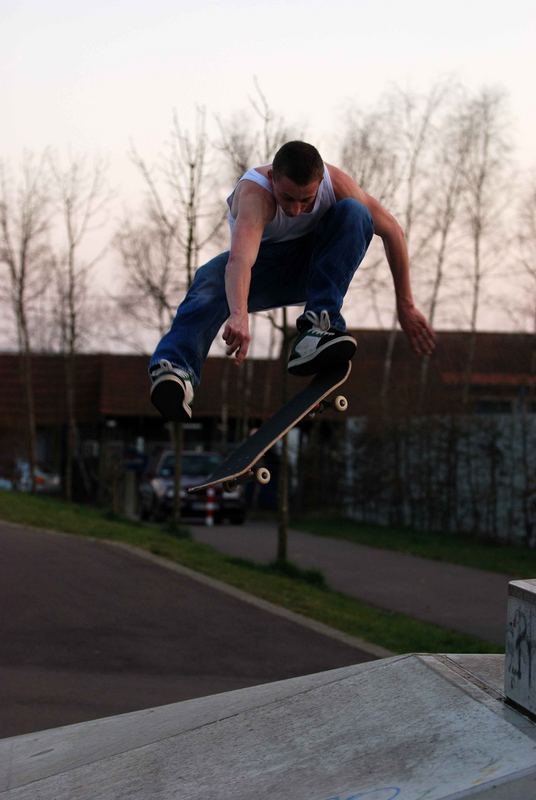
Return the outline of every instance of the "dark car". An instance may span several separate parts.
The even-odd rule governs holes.
[[[164,520],[173,511],[174,489],[175,455],[172,450],[164,450],[157,459],[152,470],[146,475],[139,488],[140,506],[140,515],[142,519]],[[188,488],[204,482],[223,460],[220,454],[212,452],[184,451],[182,458],[181,489],[181,515],[185,518],[207,518],[207,491],[202,491],[191,494],[186,493]],[[245,498],[243,486],[239,485],[231,491],[224,491],[220,485],[214,488],[214,521],[219,524],[226,519],[235,524],[242,524],[245,519]]]

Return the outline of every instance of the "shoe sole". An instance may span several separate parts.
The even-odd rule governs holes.
[[[164,378],[156,381],[151,390],[151,401],[153,405],[159,412],[166,422],[180,422],[189,421],[192,416],[192,409],[184,405],[184,392],[179,381],[173,378]]]
[[[326,344],[317,349],[315,352],[294,360],[288,364],[288,372],[293,375],[300,376],[305,376],[312,375],[337,365],[352,360],[357,348],[356,340],[349,336],[344,338],[340,337],[335,342]]]

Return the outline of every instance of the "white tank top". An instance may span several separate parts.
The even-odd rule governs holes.
[[[324,176],[319,186],[313,209],[309,212],[300,214],[295,217],[290,217],[285,214],[279,205],[276,206],[276,212],[274,218],[266,224],[261,242],[280,242],[287,241],[304,236],[312,231],[318,222],[330,207],[335,204],[336,199],[328,168],[324,165]],[[255,169],[250,169],[239,179],[238,183],[245,180],[252,181],[273,194],[271,183],[267,178]],[[229,207],[228,218],[232,236],[235,220],[231,212],[232,203],[234,192],[226,199]]]

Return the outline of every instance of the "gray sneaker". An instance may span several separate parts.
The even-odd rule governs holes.
[[[151,389],[151,402],[166,421],[188,421],[192,416],[192,405],[194,394],[191,376],[187,371],[178,367],[165,359],[161,359],[158,363],[152,366],[149,371],[152,384]]]
[[[323,310],[320,315],[308,310],[305,315],[310,324],[309,328],[298,335],[293,344],[288,363],[288,372],[294,375],[303,376],[314,374],[350,360],[354,356],[357,346],[356,340],[349,334],[330,328],[329,314]]]

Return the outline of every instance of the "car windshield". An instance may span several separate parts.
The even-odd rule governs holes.
[[[184,455],[182,459],[182,471],[183,475],[199,476],[211,474],[214,470],[221,462],[221,458],[218,454],[198,453],[190,453]],[[175,458],[174,454],[168,454],[164,459],[160,468],[159,473],[159,477],[170,477],[174,474],[175,462]]]

